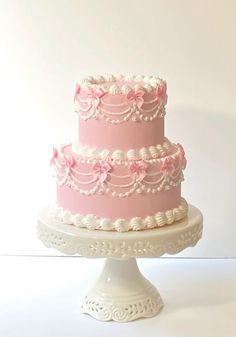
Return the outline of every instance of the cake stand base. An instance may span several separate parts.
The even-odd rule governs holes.
[[[193,206],[189,205],[189,211],[187,216],[174,224],[160,228],[141,231],[132,231],[124,233],[100,231],[91,231],[84,228],[80,228],[58,221],[55,217],[51,208],[47,207],[41,210],[38,220],[38,237],[46,246],[54,248],[65,254],[79,254],[86,257],[95,258],[106,258],[105,266],[100,276],[95,284],[89,292],[82,298],[81,305],[81,311],[88,314],[97,319],[104,321],[114,320],[120,322],[125,322],[144,317],[151,317],[157,315],[163,306],[163,302],[156,288],[140,273],[135,258],[139,257],[146,258],[150,258],[159,257],[164,254],[175,254],[188,247],[196,245],[202,235],[203,224],[203,220],[201,212]]]
[[[158,291],[140,272],[135,257],[127,260],[120,260],[109,258],[106,260],[104,268],[100,276],[90,291],[82,298],[81,305],[81,311],[90,315],[97,319],[104,321],[114,320],[120,322],[125,322],[137,319],[143,317],[152,317],[158,314],[163,307],[163,303]]]

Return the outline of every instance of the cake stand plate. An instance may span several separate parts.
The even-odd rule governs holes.
[[[54,218],[52,210],[49,206],[41,210],[38,220],[38,237],[48,248],[52,247],[63,253],[72,255],[79,254],[85,257],[96,258],[106,258],[104,268],[100,276],[92,288],[83,297],[81,303],[81,311],[90,315],[97,319],[105,321],[113,320],[121,322],[125,322],[144,317],[151,317],[157,315],[163,307],[163,302],[157,290],[140,272],[136,262],[136,257],[148,258],[159,257],[166,253],[171,254],[175,254],[190,246],[194,246],[202,236],[203,220],[201,212],[195,207],[190,205],[188,215],[186,218],[177,222],[173,225],[165,226],[161,228],[142,231],[132,231],[123,233],[104,231],[92,231],[59,222]]]

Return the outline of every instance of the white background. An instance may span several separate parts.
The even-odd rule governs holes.
[[[55,188],[49,168],[49,160],[53,144],[77,139],[77,120],[73,110],[73,94],[76,80],[86,75],[113,73],[158,75],[167,80],[169,98],[166,120],[166,134],[173,142],[181,142],[185,146],[188,162],[183,189],[183,194],[189,202],[199,207],[204,215],[204,238],[195,248],[181,253],[182,256],[236,257],[236,161],[235,157],[236,137],[236,50],[235,41],[236,27],[235,22],[236,2],[211,0],[119,1],[46,0],[38,1],[13,0],[7,1],[0,0],[0,58],[1,164],[0,205],[1,217],[0,254],[57,254],[44,248],[35,236],[36,221],[38,209],[55,198]]]

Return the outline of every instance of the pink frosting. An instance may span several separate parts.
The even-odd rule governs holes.
[[[85,144],[91,147],[97,147],[97,148],[113,150],[118,149],[122,150],[137,149],[144,147],[148,147],[157,144],[162,144],[164,140],[164,118],[158,118],[151,122],[135,122],[129,121],[121,124],[115,125],[108,123],[103,120],[99,120],[92,119],[85,121],[79,119],[79,141],[81,144]]]
[[[113,162],[98,161],[94,163],[86,163],[82,161],[72,153],[70,144],[62,149],[62,155],[54,149],[51,162],[58,170],[57,202],[58,206],[74,214],[78,213],[82,215],[93,214],[97,216],[114,220],[121,218],[128,220],[134,217],[141,217],[152,216],[159,212],[164,212],[178,207],[181,202],[181,189],[182,169],[186,164],[183,148],[179,145],[174,147],[169,155],[158,161],[143,161],[131,162],[126,165]],[[114,94],[96,86],[83,89],[77,84],[75,95],[75,101],[79,115],[79,143],[101,149],[115,150],[119,149],[125,151],[162,144],[164,140],[164,107],[167,101],[166,87],[165,83],[150,91],[135,88],[131,81],[132,91]],[[137,186],[145,187],[143,189],[135,190],[135,181]],[[114,83],[109,82],[104,85],[108,87]],[[178,148],[180,153],[174,156]],[[163,180],[167,185],[161,186]],[[146,186],[152,186],[146,190]],[[100,188],[106,186],[105,190]]]
[[[92,214],[102,217],[107,217],[113,219],[120,218],[129,219],[135,216],[141,217],[145,217],[149,215],[153,215],[159,211],[167,211],[179,206],[181,198],[181,184],[178,185],[167,190],[163,189],[157,193],[139,193],[135,192],[128,197],[122,197],[114,196],[110,193],[100,194],[98,193],[88,196],[82,194],[78,191],[65,185],[58,186],[57,191],[57,202],[59,206],[73,213],[79,213],[83,215]],[[123,165],[118,165],[106,162],[98,162],[94,164],[82,163],[76,163],[72,168],[72,174],[82,183],[78,183],[78,187],[83,189],[90,190],[95,185],[97,178],[103,183],[107,178],[110,183],[114,184],[113,190],[117,192],[127,192],[131,187],[119,187],[117,186],[129,183],[131,178],[122,178],[119,176],[136,175],[139,180],[143,182],[147,174],[152,174],[158,172],[158,170],[164,170],[175,169],[177,173],[181,168],[181,163],[178,158],[178,156],[174,159],[170,156],[174,155],[178,147],[173,147],[172,153],[163,159],[151,164],[144,161],[139,161],[131,163],[127,166]],[[67,145],[62,150],[66,157],[71,158],[72,154],[71,146]],[[156,175],[147,177],[148,181],[156,181]],[[87,183],[91,178],[89,174],[90,171],[92,176],[92,183]],[[82,175],[77,175],[77,172],[82,172]],[[59,156],[56,160],[60,161]],[[111,172],[112,176],[108,176]],[[151,186],[155,187],[155,184]]]
[[[71,173],[74,178],[72,180],[76,183],[77,187],[89,191],[94,187],[97,181],[103,182],[108,178],[108,185],[112,183],[112,191],[121,192],[128,192],[132,186],[131,182],[135,183],[135,177],[137,174],[137,179],[143,182],[147,187],[154,188],[159,186],[162,182],[163,176],[161,177],[159,173],[164,174],[170,172],[172,177],[171,180],[177,183],[181,179],[182,167],[182,162],[179,158],[179,155],[176,155],[178,148],[177,146],[173,146],[172,150],[169,155],[153,163],[149,163],[143,160],[139,161],[131,162],[127,165],[119,165],[112,161],[107,162],[97,161],[94,163],[83,163],[79,161],[81,158],[73,155],[71,145],[67,145],[62,150],[63,154],[62,157],[57,157],[57,159],[59,166],[56,165],[59,171],[60,171],[58,177],[60,181],[65,172],[64,165],[66,168],[70,166],[62,164],[73,162]],[[145,183],[145,177],[149,183]],[[161,179],[161,181],[156,183],[155,182]],[[170,177],[168,179],[169,182]]]
[[[141,182],[146,176],[148,165],[145,161],[140,161],[132,163],[130,167],[130,171],[134,174],[137,174],[138,176],[138,178]]]
[[[161,117],[164,107],[162,99],[156,97],[155,93],[147,93],[141,90],[135,91],[131,91],[127,94],[112,94],[108,93],[89,99],[87,91],[80,90],[79,94],[76,101],[78,105],[77,110],[79,113],[79,142],[82,144],[103,149],[108,149],[112,150],[117,149],[124,150],[141,148],[163,143],[164,135],[164,117]],[[120,121],[119,123],[113,123],[110,121]],[[109,121],[105,120],[108,116],[111,120]],[[150,120],[146,121],[145,118],[153,118]],[[126,116],[128,120],[123,120]],[[134,112],[130,114],[131,110]],[[142,117],[144,119],[138,119]]]
[[[59,207],[62,207],[74,214],[78,213],[83,215],[92,214],[101,217],[110,218],[114,220],[118,218],[123,218],[128,220],[135,216],[140,217],[145,217],[151,215],[153,215],[159,211],[166,211],[179,206],[181,199],[181,189],[180,185],[169,190],[163,191],[156,194],[135,194],[127,198],[115,198],[108,194],[87,196],[81,195],[79,192],[64,185],[64,186],[57,186],[57,203]]]

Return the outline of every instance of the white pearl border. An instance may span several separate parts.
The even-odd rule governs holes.
[[[132,75],[125,76],[123,75],[115,75],[109,74],[104,76],[100,75],[96,76],[88,76],[77,83],[84,89],[102,89],[105,93],[118,94],[126,94],[132,90],[136,91],[139,90],[143,90],[147,92],[151,92],[159,86],[163,86],[166,82],[162,79],[156,76]],[[108,88],[105,85],[105,83],[110,82],[116,82],[117,80],[123,84],[114,84]],[[132,82],[143,82],[143,85],[138,83],[131,88],[127,83]]]
[[[72,143],[72,152],[77,155],[90,159],[111,160],[115,161],[132,160],[139,160],[156,159],[168,155],[173,145],[167,138],[164,138],[163,144],[158,144],[154,146],[146,147],[139,149],[130,149],[126,151],[118,150],[109,151],[108,149],[99,149],[95,147],[91,147],[77,143]]]
[[[183,219],[187,215],[188,211],[188,205],[185,199],[181,197],[181,202],[179,206],[170,210],[163,212],[158,212],[153,216],[148,216],[145,218],[138,217],[134,217],[129,221],[117,218],[114,222],[110,219],[106,218],[101,218],[91,214],[86,215],[74,214],[66,210],[61,207],[55,206],[52,207],[53,215],[56,220],[68,225],[73,225],[80,228],[86,228],[90,230],[98,230],[115,231],[122,232],[144,230],[160,227],[168,224],[169,225],[176,221]]]

